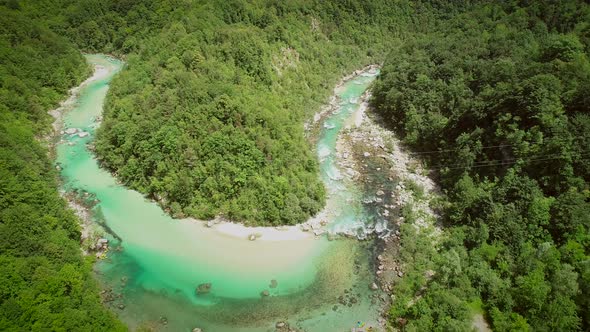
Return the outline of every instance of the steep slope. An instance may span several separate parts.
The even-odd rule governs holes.
[[[588,148],[590,72],[588,26],[590,7],[581,1],[567,1],[559,4],[524,1],[517,5],[478,5],[465,8],[464,12],[447,20],[438,22],[433,32],[408,38],[403,46],[394,50],[387,60],[374,92],[373,105],[404,138],[405,143],[420,155],[448,193],[447,201],[441,205],[448,228],[431,265],[431,279],[413,276],[414,280],[401,281],[398,296],[404,299],[394,304],[391,319],[399,326],[408,323],[419,331],[444,326],[465,313],[467,302],[478,303],[480,297],[494,330],[503,331],[524,329],[562,331],[588,329],[589,324],[587,292],[590,285],[589,253],[590,211]],[[407,231],[405,242],[417,235]],[[415,263],[408,262],[408,269],[416,268]],[[422,292],[420,288],[427,285],[430,291]],[[412,300],[416,293],[420,294],[420,300]]]
[[[80,232],[77,220],[57,191],[56,173],[48,157],[48,149],[39,143],[39,137],[48,132],[51,119],[46,110],[56,106],[58,101],[64,98],[69,88],[80,82],[89,72],[82,56],[71,43],[51,32],[40,22],[33,23],[20,12],[18,4],[13,2],[10,9],[0,4],[0,285],[0,331],[29,331],[42,329],[88,331],[125,329],[100,303],[97,284],[91,275],[91,261],[83,258],[79,246]]]

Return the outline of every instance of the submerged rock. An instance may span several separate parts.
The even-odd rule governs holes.
[[[271,288],[275,288],[279,285],[278,284],[277,280],[273,279],[272,279],[269,286]]]
[[[270,296],[270,292],[268,290],[264,290],[259,294],[263,297],[267,297]]]
[[[211,283],[202,283],[201,285],[200,283],[196,289],[196,294],[199,295],[206,294],[210,292],[212,285]]]

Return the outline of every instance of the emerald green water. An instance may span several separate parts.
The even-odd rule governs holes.
[[[262,239],[253,241],[219,231],[216,227],[208,228],[202,222],[172,219],[153,202],[117,183],[111,174],[100,168],[86,144],[93,140],[96,118],[100,115],[110,82],[123,65],[120,61],[101,55],[87,55],[89,63],[103,68],[104,75],[84,86],[74,107],[64,118],[64,128],[76,128],[88,133],[86,137],[64,134],[57,148],[57,161],[62,167],[63,190],[85,192],[98,201],[93,209],[96,220],[107,227],[111,249],[106,258],[96,264],[97,277],[106,289],[112,289],[114,300],[107,302],[130,327],[147,326],[156,330],[189,331],[196,326],[208,331],[273,331],[276,321],[287,321],[294,327],[309,331],[348,331],[359,321],[375,322],[379,308],[371,302],[367,285],[373,281],[369,261],[370,244],[351,240],[328,241],[325,237],[316,238],[310,234],[282,240]],[[359,106],[354,100],[363,94],[375,75],[364,75],[347,82],[338,95],[342,101],[339,110],[325,120],[326,128],[322,128],[317,147],[322,179],[329,193],[328,229],[334,232],[361,229],[372,220],[361,203],[362,194],[354,184],[341,178],[334,155],[337,136],[345,122]],[[212,283],[211,292],[197,295],[194,289],[201,283]],[[355,303],[338,304],[338,297],[349,298],[354,293]],[[276,280],[276,287],[270,287],[271,280]],[[269,296],[261,296],[262,291],[268,291]]]

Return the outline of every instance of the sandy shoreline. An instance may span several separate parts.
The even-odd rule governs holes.
[[[79,96],[81,91],[87,86],[95,81],[102,79],[110,74],[109,68],[101,65],[95,65],[93,69],[92,75],[85,80],[79,85],[68,90],[68,98],[59,103],[58,107],[47,112],[54,118],[52,125],[53,130],[48,136],[44,138],[44,142],[49,142],[49,152],[53,161],[55,152],[55,146],[50,142],[59,142],[63,134],[64,124],[64,118],[65,114],[73,109]],[[91,207],[87,206],[76,199],[76,196],[71,193],[66,192],[60,189],[59,192],[67,203],[69,207],[80,220],[81,236],[80,240],[82,244],[88,244],[92,245],[100,230],[100,226],[96,225],[92,219]],[[85,255],[90,253],[82,246],[82,250]]]
[[[257,227],[252,227],[241,224],[217,220],[213,221],[205,221],[194,219],[185,219],[190,222],[197,222],[202,223],[204,227],[208,227],[223,235],[232,237],[238,239],[248,240],[275,241],[292,241],[311,238],[315,235],[312,233],[303,231],[299,226],[290,226],[268,227],[259,226]]]
[[[78,86],[73,88],[69,90],[69,97],[65,100],[61,102],[59,106],[55,109],[48,111],[49,114],[54,118],[54,122],[52,124],[54,132],[52,136],[58,138],[60,135],[60,131],[63,127],[63,117],[65,113],[71,110],[79,96],[81,90],[88,85],[93,82],[97,80],[101,79],[105,77],[110,73],[108,68],[97,64],[94,68],[93,74]]]
[[[318,214],[299,224],[291,226],[268,227],[260,226],[255,227],[223,220],[219,217],[209,221],[198,220],[192,218],[184,219],[193,222],[201,222],[206,226],[214,229],[224,235],[240,239],[262,241],[288,241],[306,239],[313,237],[320,237],[327,233],[326,226],[329,224],[324,221],[330,220],[334,212],[328,199],[325,206]],[[380,67],[373,63],[342,78],[336,86],[328,104],[323,107],[321,111],[317,112],[311,120],[305,124],[306,131],[317,124],[327,116],[338,110],[340,99],[337,95],[342,92],[343,86],[349,81],[363,74],[372,72]],[[362,95],[359,100],[360,106],[351,117],[353,122],[360,126],[364,118],[364,113],[368,106],[368,99],[371,94],[367,92]]]
[[[265,227],[261,226],[257,227],[247,226],[243,224],[226,221],[219,217],[209,221],[188,218],[180,220],[181,222],[202,223],[204,227],[209,227],[223,235],[247,241],[292,241],[319,237],[326,234],[326,221],[334,213],[328,201],[325,207],[315,216],[300,224],[291,226]],[[53,137],[59,139],[61,130],[63,130],[63,116],[74,107],[81,90],[88,85],[109,75],[111,71],[107,66],[95,65],[93,74],[78,86],[71,89],[69,97],[61,103],[59,107],[48,112],[56,119],[53,124],[54,132]],[[329,103],[319,112],[312,119],[314,125],[322,119],[338,109],[339,105],[338,95],[346,83],[358,76],[375,70],[379,65],[369,65],[342,78],[335,88]],[[91,232],[89,228],[92,226],[91,216],[88,209],[64,195],[71,207],[82,221],[83,234],[89,236]],[[360,101],[361,105],[352,117],[354,122],[360,125],[369,95],[365,92]]]

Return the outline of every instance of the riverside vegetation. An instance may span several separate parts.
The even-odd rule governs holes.
[[[413,274],[405,278],[394,292],[398,299],[391,310],[391,316],[409,319],[407,329],[448,331],[469,328],[473,307],[484,309],[494,330],[571,331],[590,328],[589,298],[590,270],[588,251],[590,243],[589,140],[590,38],[590,8],[582,2],[568,1],[558,3],[535,1],[516,4],[492,4],[465,6],[461,13],[436,21],[430,32],[410,37],[386,59],[380,79],[374,88],[374,106],[432,171],[446,193],[446,200],[440,204],[446,228],[437,250],[429,249],[431,240],[411,241],[415,237],[422,238],[411,228],[405,229],[408,239],[402,241],[402,250],[412,254],[407,267]],[[434,277],[425,278],[422,273],[429,269],[434,271]],[[406,321],[398,320],[395,325],[403,325]]]
[[[47,148],[39,144],[39,138],[48,133],[52,119],[46,112],[63,99],[69,88],[78,84],[90,73],[82,55],[67,41],[39,22],[33,23],[18,11],[0,7],[0,331],[75,330],[79,331],[124,330],[124,326],[99,302],[98,286],[91,273],[92,261],[82,257],[79,244],[80,232],[77,219],[57,192],[56,172],[47,155]]]
[[[499,5],[475,1],[449,2],[327,1],[139,1],[1,0],[0,5],[0,240],[0,330],[110,330],[125,329],[99,303],[96,286],[91,277],[91,262],[81,257],[78,244],[80,233],[76,220],[56,191],[56,174],[39,139],[48,133],[50,117],[46,113],[90,72],[78,50],[107,52],[126,56],[127,67],[112,83],[96,148],[99,157],[125,184],[155,198],[174,215],[208,218],[218,215],[256,225],[294,224],[302,221],[322,208],[325,192],[317,176],[318,166],[303,133],[303,122],[321,106],[338,78],[354,69],[386,59],[380,80],[375,86],[373,104],[414,150],[421,152],[447,194],[439,206],[446,226],[435,248],[430,238],[410,227],[402,227],[401,255],[406,273],[398,283],[390,317],[392,325],[410,330],[467,330],[474,306],[483,311],[494,330],[577,330],[590,328],[589,304],[590,270],[588,255],[589,200],[587,151],[589,121],[587,92],[590,87],[588,5],[580,1],[517,1]],[[403,212],[410,224],[412,216],[407,208]]]

